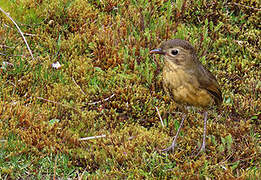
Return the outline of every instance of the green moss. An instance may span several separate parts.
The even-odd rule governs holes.
[[[197,179],[221,177],[225,179],[238,178],[256,178],[260,176],[260,161],[259,154],[261,101],[260,70],[260,6],[258,1],[225,2],[217,0],[210,3],[204,0],[186,1],[186,7],[183,0],[173,2],[165,0],[136,0],[126,1],[118,0],[98,1],[64,0],[52,1],[12,0],[0,3],[1,7],[11,15],[25,34],[36,60],[32,60],[23,40],[15,27],[3,13],[0,14],[0,106],[0,134],[1,142],[0,178],[29,178],[33,176],[39,179],[56,177],[67,178],[77,178],[77,174],[85,178],[176,179],[184,178]],[[164,93],[162,85],[162,75],[163,59],[149,55],[149,50],[158,47],[160,42],[173,38],[188,39],[196,48],[203,64],[215,74],[221,86],[224,99],[223,104],[219,109],[212,108],[209,112],[207,135],[207,153],[194,158],[200,144],[203,127],[202,115],[194,111],[189,111],[188,116],[180,135],[176,151],[171,154],[163,154],[159,151],[168,146],[177,130],[182,115],[178,111],[178,106]],[[106,134],[106,137],[79,142],[79,138]],[[52,64],[58,61],[62,66],[58,69],[53,68]],[[157,113],[156,106],[163,120],[164,128]],[[12,65],[2,67],[2,62],[8,62]]]

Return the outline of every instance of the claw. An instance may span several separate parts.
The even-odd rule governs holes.
[[[186,117],[186,114],[184,114],[184,117],[183,115],[182,120],[179,128],[178,129],[178,130],[172,143],[172,145],[167,148],[162,150],[163,152],[167,152],[171,150],[172,150],[173,153],[174,151],[174,149],[176,144],[177,138],[179,134],[181,128],[182,128],[184,121]]]

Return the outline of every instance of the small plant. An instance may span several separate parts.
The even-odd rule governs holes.
[[[260,6],[258,0],[232,2],[216,0],[212,1],[162,0],[95,0],[19,1],[8,0],[0,2],[0,6],[7,14],[0,12],[0,179],[53,179],[57,178],[114,179],[214,179],[218,177],[225,179],[247,178],[256,179],[260,176],[260,152],[260,96],[261,92],[260,73]],[[195,139],[201,136],[202,123],[195,113],[189,113],[180,137],[183,142],[178,144],[176,153],[163,154],[160,150],[170,141],[177,130],[181,118],[178,107],[163,90],[162,77],[163,58],[149,56],[149,51],[159,47],[161,41],[177,38],[188,40],[196,48],[201,61],[216,77],[221,86],[224,97],[222,107],[210,111],[206,138],[207,148],[206,153],[195,158],[191,156],[197,147]],[[22,36],[27,40],[34,58],[30,54]],[[12,17],[17,26],[8,17]],[[96,136],[101,138],[87,139]],[[18,26],[22,33],[18,33]]]

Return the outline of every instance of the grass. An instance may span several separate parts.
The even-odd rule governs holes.
[[[99,178],[160,179],[204,179],[211,178],[232,179],[257,179],[260,175],[260,121],[261,117],[260,96],[261,92],[260,69],[260,5],[258,1],[225,2],[217,0],[208,3],[202,0],[191,1],[179,0],[174,2],[166,0],[111,0],[105,1],[81,0],[36,1],[29,0],[13,1],[0,1],[0,7],[10,14],[24,33],[35,59],[31,58],[22,38],[13,24],[2,12],[0,16],[0,102],[0,179],[44,179],[58,178],[95,179]],[[149,54],[150,50],[159,46],[160,42],[174,38],[188,39],[196,48],[201,61],[217,78],[222,88],[223,102],[222,107],[210,109],[207,130],[207,153],[194,158],[200,145],[203,131],[203,116],[197,111],[190,110],[180,134],[176,151],[170,154],[163,154],[159,151],[168,146],[176,132],[182,116],[178,111],[177,105],[164,93],[162,86],[162,75],[163,59]],[[106,137],[83,141],[78,139],[106,134]],[[52,63],[60,62],[61,67],[57,69],[53,68]],[[163,127],[155,108],[157,107],[164,123]]]

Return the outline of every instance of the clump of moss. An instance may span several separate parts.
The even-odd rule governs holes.
[[[257,1],[225,2],[217,0],[210,3],[201,0],[172,2],[164,0],[145,1],[141,0],[133,1],[74,1],[65,0],[52,2],[38,1],[20,1],[16,3],[8,2],[5,9],[13,17],[24,32],[28,33],[26,37],[37,60],[31,60],[22,39],[6,16],[0,13],[0,37],[2,44],[0,44],[0,63],[9,62],[12,66],[0,69],[0,138],[8,140],[3,145],[5,157],[17,157],[22,154],[31,158],[34,166],[38,166],[35,162],[43,157],[61,154],[69,157],[68,164],[73,169],[77,169],[80,174],[86,172],[86,177],[97,178],[213,178],[217,177],[232,178],[258,177],[259,159],[259,149],[258,145],[260,132],[259,123],[261,111],[260,102],[261,87],[260,82],[260,56],[259,5]],[[198,149],[203,127],[202,116],[194,111],[190,112],[182,130],[177,149],[173,154],[164,154],[160,151],[170,143],[177,129],[181,116],[176,105],[163,91],[161,71],[163,66],[163,59],[149,56],[149,49],[158,47],[160,42],[172,38],[188,39],[197,49],[202,63],[215,74],[221,85],[224,101],[221,108],[209,110],[207,153],[198,157],[193,156]],[[14,170],[3,164],[1,173],[10,177],[15,175]],[[79,142],[79,138],[104,134],[107,137]],[[63,65],[58,69],[53,68],[52,64],[58,61]],[[156,106],[163,120],[164,128],[162,127]]]

